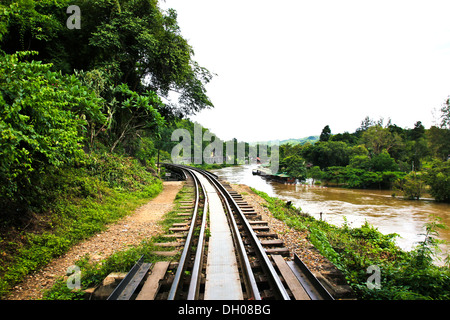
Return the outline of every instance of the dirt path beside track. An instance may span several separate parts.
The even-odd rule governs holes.
[[[42,298],[43,290],[50,289],[57,279],[65,274],[68,268],[85,255],[89,254],[92,261],[100,261],[106,258],[115,252],[127,249],[128,247],[140,244],[143,239],[150,238],[161,232],[161,227],[158,222],[161,220],[164,214],[171,211],[173,207],[175,198],[184,183],[180,182],[163,182],[163,191],[151,201],[137,209],[134,213],[109,226],[106,230],[75,246],[64,255],[52,261],[44,268],[39,271],[27,276],[23,282],[15,286],[7,298],[9,300],[33,300]]]

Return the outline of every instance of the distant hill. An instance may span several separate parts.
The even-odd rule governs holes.
[[[289,139],[280,141],[280,145],[283,144],[291,144],[296,145],[294,144],[299,144],[303,145],[309,142],[310,143],[312,144],[318,141],[319,141],[319,136],[311,136],[307,137],[299,139]]]
[[[309,143],[313,144],[318,141],[319,141],[319,136],[308,136],[310,137],[306,137],[298,139],[275,140],[252,142],[248,144],[252,145],[261,144],[265,144],[270,145],[278,143],[279,145],[286,144],[290,144],[294,145],[299,144],[303,145],[309,142]]]

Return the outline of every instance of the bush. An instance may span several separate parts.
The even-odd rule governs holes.
[[[162,189],[162,182],[136,160],[117,155],[97,154],[93,153],[83,160],[78,168],[54,168],[41,176],[40,182],[36,189],[33,204],[33,214],[39,220],[46,220],[48,224],[38,227],[31,227],[29,232],[24,231],[20,234],[21,244],[3,251],[8,257],[1,256],[0,281],[0,296],[8,291],[11,286],[20,281],[29,273],[39,269],[53,259],[64,253],[75,244],[103,230],[106,224],[113,222],[130,213],[138,206],[158,194]],[[7,222],[0,219],[1,225]],[[14,242],[20,241],[14,236]],[[0,249],[4,249],[3,244]]]
[[[89,121],[100,122],[105,119],[98,106],[99,102],[94,93],[82,85],[80,81],[74,76],[63,76],[58,73],[50,71],[51,64],[42,64],[36,61],[20,61],[32,52],[21,52],[11,55],[0,56],[0,133],[0,193],[11,199],[22,201],[30,199],[30,191],[40,175],[50,167],[61,167],[67,164],[75,164],[83,154],[81,147],[85,126]]]
[[[424,178],[426,182],[430,187],[430,193],[435,199],[437,201],[450,203],[450,161],[444,161],[446,162],[436,160],[433,164],[431,168],[425,170]]]
[[[422,177],[421,173],[415,172],[411,172],[402,179],[397,181],[397,185],[403,192],[405,197],[412,200],[414,199],[419,200],[425,190],[425,184]]]
[[[405,176],[405,173],[396,171],[377,172],[369,171],[364,169],[347,166],[348,167],[328,167],[324,174],[323,179],[327,181],[333,181],[339,183],[344,183],[351,188],[389,188],[399,179]]]
[[[399,170],[399,168],[395,161],[389,154],[387,151],[383,150],[383,152],[379,154],[373,156],[370,160],[370,168],[371,170],[380,172],[387,171],[395,171]]]

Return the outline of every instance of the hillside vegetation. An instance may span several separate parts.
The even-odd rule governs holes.
[[[313,144],[307,143],[303,145],[286,143],[280,146],[280,171],[302,180],[310,178],[319,183],[325,183],[353,188],[393,189],[412,199],[418,199],[428,191],[437,201],[450,202],[450,137],[450,115],[449,108],[450,102],[446,101],[441,110],[441,124],[427,129],[418,120],[412,129],[399,127],[389,120],[385,125],[383,119],[376,121],[367,118],[363,120],[360,127],[353,133],[344,133],[332,134],[329,125],[323,128],[319,141]]]
[[[286,205],[284,200],[268,196],[266,193],[251,189],[266,201],[266,206],[276,218],[282,220],[290,227],[300,231],[307,231],[309,241],[345,275],[348,283],[353,289],[358,299],[371,300],[448,300],[450,296],[450,259],[448,255],[444,266],[439,267],[433,263],[433,259],[439,251],[439,229],[445,227],[439,220],[433,220],[426,224],[424,237],[412,251],[406,252],[400,249],[395,243],[396,234],[383,234],[376,228],[366,222],[360,227],[351,227],[346,223],[341,227],[337,227],[322,220],[318,220],[301,212],[301,209]],[[378,275],[374,275],[377,269]]]
[[[213,106],[203,86],[211,80],[212,74],[193,59],[193,49],[183,37],[177,24],[177,15],[174,10],[162,11],[155,0],[38,0],[5,0],[0,3],[0,260],[0,295],[4,295],[26,275],[38,269],[80,241],[102,230],[108,224],[131,212],[138,206],[158,194],[163,187],[155,165],[159,154],[167,159],[171,145],[162,143],[170,140],[170,133],[175,128],[193,124],[181,118]],[[79,7],[81,14],[81,28],[69,28],[67,9],[71,4]],[[176,91],[176,99],[168,98]]]

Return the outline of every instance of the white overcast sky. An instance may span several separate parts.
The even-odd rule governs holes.
[[[181,32],[195,51],[194,60],[217,75],[206,87],[215,108],[202,111],[191,119],[198,122],[225,140],[236,138],[242,141],[282,140],[320,134],[323,127],[329,125],[333,134],[356,130],[365,117],[391,119],[393,123],[411,129],[416,121],[421,121],[427,129],[434,124],[432,111],[441,107],[450,94],[450,1],[349,0],[226,0],[160,0],[161,9],[172,8],[177,11]]]

